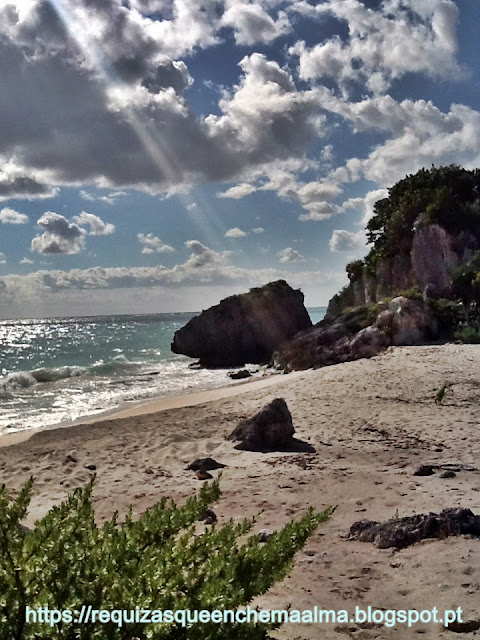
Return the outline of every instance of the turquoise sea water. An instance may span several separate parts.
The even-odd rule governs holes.
[[[83,317],[54,319],[9,320],[0,322],[0,434],[56,424],[103,412],[125,404],[231,384],[226,370],[189,369],[192,359],[171,353],[170,345],[174,332],[189,321],[196,313],[161,314]],[[317,322],[324,316],[325,308],[309,309],[313,323]]]

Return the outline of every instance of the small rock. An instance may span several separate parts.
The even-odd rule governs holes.
[[[214,459],[210,457],[205,458],[199,458],[195,460],[186,467],[186,470],[199,471],[197,470],[209,471],[227,467],[227,465],[218,462]]]
[[[198,520],[203,522],[208,525],[214,524],[218,520],[217,516],[213,510],[208,508],[206,508],[199,517]]]
[[[258,532],[257,536],[259,541],[262,542],[267,542],[274,534],[274,532],[268,529],[263,529]]]
[[[427,476],[434,475],[435,471],[434,472],[434,467],[431,465],[421,465],[414,471],[413,475],[416,476]]]
[[[468,621],[462,621],[464,622],[455,621],[449,624],[449,626],[444,628],[455,633],[469,633],[474,632],[480,629],[480,620],[470,620]]]
[[[196,473],[196,477],[200,480],[206,480],[211,479],[214,477],[207,471],[202,470],[198,470],[194,473]]]
[[[69,454],[65,457],[64,462],[64,464],[72,463],[76,463],[78,461],[77,458],[70,454]]]
[[[445,479],[447,479],[456,477],[456,473],[454,471],[448,470],[446,471],[444,471],[440,476],[440,478]]]
[[[96,465],[94,464],[89,464],[85,465],[85,467],[87,470],[94,471],[96,470]]]
[[[230,434],[227,439],[237,442],[235,448],[240,450],[261,451],[284,450],[293,444],[294,429],[290,412],[284,399],[276,398],[251,418],[243,420]]]
[[[227,373],[230,378],[235,380],[248,378],[251,377],[251,373],[246,369],[241,370]]]

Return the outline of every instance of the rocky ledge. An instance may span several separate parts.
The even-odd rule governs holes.
[[[399,296],[388,302],[347,310],[332,320],[328,319],[319,323],[310,329],[300,333],[293,339],[281,345],[273,357],[273,365],[286,371],[325,366],[376,355],[390,346],[411,345],[421,344],[435,339],[438,334],[438,323],[435,315],[428,305],[421,301]]]

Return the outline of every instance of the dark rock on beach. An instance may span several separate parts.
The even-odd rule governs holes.
[[[218,520],[217,516],[213,510],[209,508],[206,508],[200,515],[198,519],[198,521],[202,521],[206,524],[209,525],[214,524]]]
[[[173,352],[199,359],[204,367],[225,367],[240,366],[246,363],[269,363],[273,353],[281,343],[313,324],[304,305],[304,294],[299,290],[293,290],[283,279],[252,290],[247,293],[229,297],[193,318],[182,328],[175,333],[171,348]]]
[[[230,378],[235,380],[244,379],[251,377],[251,373],[246,369],[241,370],[227,373]]]
[[[205,458],[199,458],[195,460],[186,467],[187,470],[198,471],[208,471],[220,469],[226,467],[227,465],[218,462],[214,459],[210,457]]]
[[[295,431],[290,412],[284,399],[276,398],[252,417],[244,420],[231,432],[227,439],[237,442],[236,449],[255,451],[272,451],[289,449],[294,442],[293,435]]]
[[[456,477],[456,473],[454,471],[448,470],[440,474],[440,478],[443,479],[451,479]]]
[[[422,514],[390,520],[384,523],[374,521],[364,520],[355,523],[350,527],[349,538],[365,542],[371,542],[380,548],[405,548],[421,540],[433,538],[444,538],[450,536],[467,535],[480,536],[480,516],[474,514],[469,509],[461,508],[451,508],[443,510],[440,514],[433,513]]]
[[[195,472],[197,479],[202,480],[208,480],[213,478],[212,473],[211,475],[208,471],[201,469],[200,469]]]
[[[431,465],[421,465],[414,471],[413,475],[416,476],[429,476],[434,475],[435,471],[433,466]]]

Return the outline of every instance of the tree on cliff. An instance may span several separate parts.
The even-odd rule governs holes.
[[[388,197],[377,202],[374,207],[374,214],[367,224],[367,240],[374,245],[366,262],[374,262],[377,258],[388,257],[403,249],[409,250],[415,231],[414,226],[416,222],[423,226],[434,223],[441,225],[448,231],[457,233],[465,229],[480,232],[480,168],[470,171],[454,165],[437,168],[422,169],[413,175],[409,175],[390,188]]]

